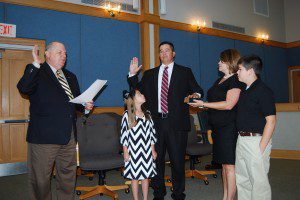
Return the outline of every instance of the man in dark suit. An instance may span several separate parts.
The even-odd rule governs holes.
[[[63,44],[58,42],[53,42],[46,46],[45,57],[46,61],[42,65],[37,52],[37,45],[33,50],[33,56],[34,62],[27,65],[24,74],[18,83],[17,87],[21,93],[29,96],[30,106],[30,120],[27,133],[28,151],[28,171],[29,199],[34,200],[51,200],[50,180],[54,162],[56,167],[57,193],[57,199],[66,200],[73,200],[76,177],[76,148],[75,137],[76,109],[83,111],[83,106],[76,106],[69,101],[80,94],[80,91],[76,76],[66,69],[62,69],[66,61],[66,50]],[[88,102],[84,105],[86,110],[90,110],[94,107],[92,102]]]
[[[128,79],[131,88],[137,88],[146,96],[146,106],[150,111],[156,128],[158,141],[155,146],[158,156],[156,160],[157,170],[157,176],[153,179],[151,184],[154,190],[154,199],[163,199],[166,194],[166,189],[164,181],[165,163],[165,154],[167,149],[170,158],[171,164],[173,189],[172,198],[178,200],[185,199],[184,189],[185,191],[185,160],[184,160],[187,142],[187,133],[190,129],[189,107],[184,102],[185,97],[199,97],[203,95],[203,91],[196,81],[190,68],[184,67],[174,63],[175,52],[173,44],[169,42],[163,42],[159,45],[161,65],[158,67],[145,71],[141,80],[139,83],[137,74],[141,67],[140,65],[139,67],[137,58],[133,58],[130,65],[130,73]]]

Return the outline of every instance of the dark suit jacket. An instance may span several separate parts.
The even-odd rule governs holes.
[[[190,68],[185,67],[178,65],[174,63],[173,71],[172,72],[168,95],[168,105],[169,117],[176,130],[181,131],[189,131],[190,129],[189,104],[184,103],[184,98],[190,94],[195,93],[200,93],[203,98],[203,92],[202,88],[198,85]],[[140,82],[138,82],[138,76],[136,75],[127,79],[131,88],[137,88],[145,95],[146,101],[146,107],[151,113],[154,120],[158,114],[158,76],[160,66],[152,69],[145,71],[143,76]]]
[[[72,128],[75,128],[76,116],[76,105],[72,103],[69,103],[69,98],[55,76],[49,65],[46,62],[41,65],[40,70],[31,64],[27,65],[24,74],[18,83],[17,87],[21,93],[29,96],[30,104],[30,120],[27,132],[27,142],[39,144],[67,144],[70,139]],[[63,69],[63,72],[73,93],[74,97],[78,96],[80,93],[78,82],[76,76],[68,70]],[[82,105],[80,108],[77,109],[83,109]]]

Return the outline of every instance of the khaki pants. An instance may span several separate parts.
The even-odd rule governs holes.
[[[236,180],[238,195],[239,200],[271,200],[271,189],[268,178],[268,175],[270,164],[271,140],[262,154],[259,147],[261,136],[253,136],[255,137],[247,136],[239,136],[237,141],[236,152],[236,161],[235,165],[236,175]]]
[[[47,144],[36,144],[28,143],[28,172],[29,200],[51,200],[51,186],[50,182],[53,166],[55,161],[56,169],[56,182],[57,200],[74,200],[74,191],[76,179],[76,154],[75,141],[73,137],[72,137],[67,145]]]

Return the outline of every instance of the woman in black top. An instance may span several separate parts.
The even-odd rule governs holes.
[[[238,51],[234,49],[227,49],[220,54],[220,59],[218,69],[225,75],[217,80],[216,81],[213,86],[208,90],[207,98],[208,102],[204,102],[199,100],[194,100],[195,103],[190,103],[191,106],[198,107],[204,107],[208,108],[209,117],[209,121],[212,127],[213,147],[213,160],[217,163],[222,164],[222,175],[224,192],[223,195],[223,200],[233,200],[236,192],[235,171],[235,152],[237,137],[237,132],[235,123],[236,115],[236,106],[240,93],[242,85],[238,80],[236,73],[238,69],[237,63],[240,57],[240,55]]]

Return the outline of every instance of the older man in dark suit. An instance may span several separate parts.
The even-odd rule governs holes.
[[[57,199],[66,200],[73,200],[76,177],[76,150],[75,135],[76,109],[83,111],[83,106],[76,106],[69,101],[80,94],[80,91],[76,76],[69,71],[63,68],[66,61],[66,50],[63,44],[58,42],[53,42],[46,46],[45,56],[46,60],[42,65],[37,52],[37,45],[33,50],[33,56],[34,62],[27,65],[24,74],[18,83],[17,87],[21,93],[29,96],[30,104],[30,120],[27,133],[28,151],[28,171],[29,199],[34,200],[51,200],[50,179],[54,163],[56,167],[57,193]],[[92,102],[85,103],[85,109],[90,110],[94,107]]]
[[[162,42],[159,46],[161,65],[155,68],[145,71],[141,81],[139,83],[137,74],[141,67],[138,63],[137,57],[132,59],[130,67],[130,74],[128,78],[128,82],[132,88],[137,88],[146,96],[146,106],[151,112],[156,128],[158,141],[155,147],[158,154],[156,161],[158,174],[152,181],[152,186],[154,190],[154,199],[163,199],[166,194],[166,190],[164,182],[165,162],[165,154],[167,149],[170,158],[171,164],[173,189],[172,198],[177,200],[181,200],[185,199],[184,189],[185,191],[185,160],[184,160],[187,142],[187,133],[190,129],[189,106],[183,102],[186,97],[199,97],[203,95],[203,91],[196,81],[190,68],[184,67],[174,63],[175,52],[173,44],[169,42]]]

